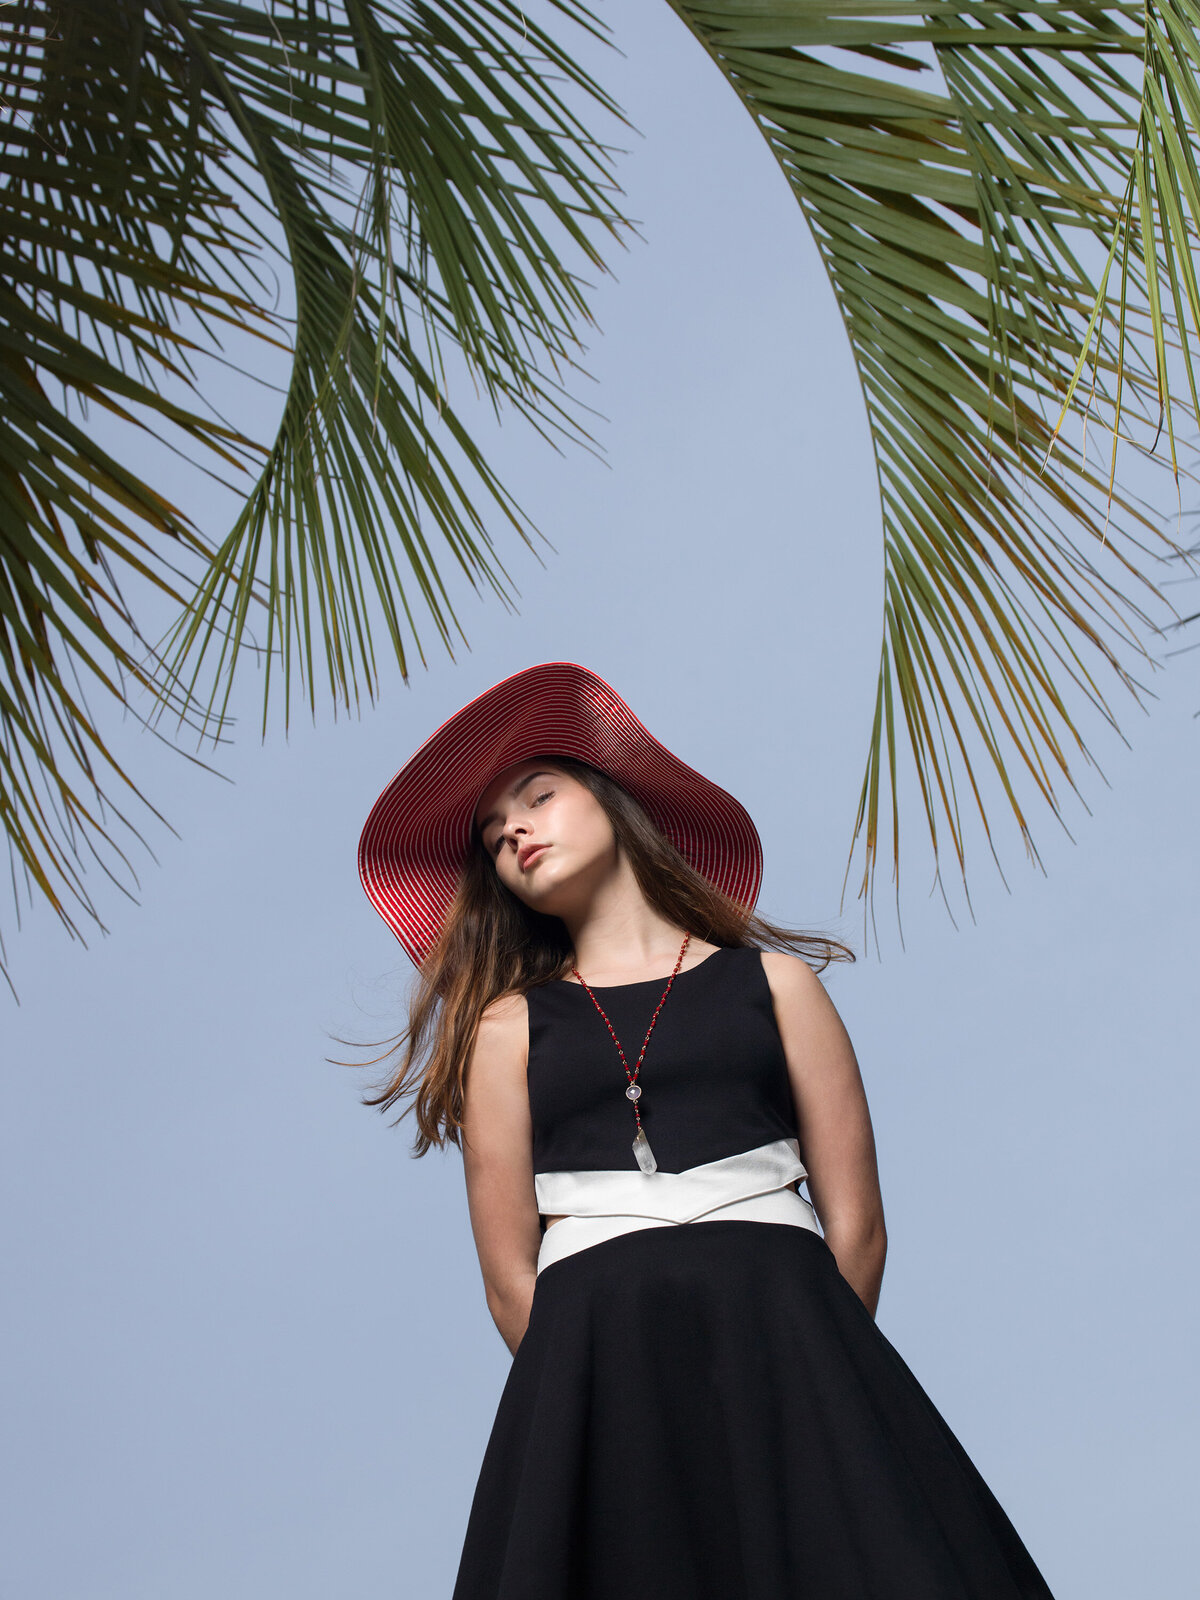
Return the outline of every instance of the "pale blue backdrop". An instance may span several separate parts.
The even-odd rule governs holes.
[[[6,1384],[0,1590],[6,1600],[447,1600],[480,1456],[510,1359],[485,1310],[456,1153],[409,1159],[410,1120],[394,1130],[356,1098],[363,1076],[326,1062],[339,1035],[368,1041],[398,1029],[409,965],[357,884],[354,845],[369,805],[408,752],[469,697],[533,661],[576,659],[610,679],[659,739],[745,801],[767,850],[763,910],[864,944],[860,904],[839,899],[873,707],[882,600],[879,515],[859,387],[817,256],[773,161],[736,101],[664,4],[606,6],[627,55],[595,60],[641,132],[621,165],[630,209],[645,233],[600,291],[589,362],[608,460],[553,455],[514,425],[495,443],[495,461],[555,545],[544,565],[498,536],[522,594],[520,615],[453,589],[472,647],[450,663],[432,639],[408,689],[392,675],[374,712],[256,738],[256,679],[248,670],[226,784],[126,733],[153,796],[180,833],[152,832],[159,866],[141,857],[142,905],[100,891],[112,933],[83,950],[39,908],[9,949],[22,1006],[4,1005],[5,1308],[0,1337]],[[956,894],[957,930],[936,896],[910,791],[902,950],[885,869],[876,896],[884,949],[827,977],[857,1049],[873,1111],[891,1244],[878,1318],[986,1476],[1061,1600],[1194,1595],[1196,1231],[1196,657],[1139,672],[1159,697],[1150,715],[1115,699],[1129,745],[1076,703],[1103,776],[1079,763],[1085,800],[1063,798],[1068,835],[1043,809],[1030,812],[1046,873],[1030,868],[991,785],[1006,889],[976,827],[972,841],[974,923]],[[215,526],[226,502],[192,502]]]

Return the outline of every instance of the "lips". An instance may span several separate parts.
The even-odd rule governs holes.
[[[533,846],[527,853],[522,855],[520,864],[523,871],[528,869],[530,863],[538,859],[543,852],[550,847],[549,845]]]

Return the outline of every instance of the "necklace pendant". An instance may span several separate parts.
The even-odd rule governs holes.
[[[648,1175],[657,1170],[657,1162],[644,1131],[640,1127],[632,1145],[633,1152],[638,1165],[642,1172]]]
[[[633,1102],[640,1098],[642,1091],[640,1085],[634,1084],[629,1085],[625,1091],[625,1097]]]

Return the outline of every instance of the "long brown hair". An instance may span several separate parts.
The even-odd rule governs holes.
[[[409,1098],[397,1121],[415,1109],[417,1129],[412,1154],[423,1156],[433,1144],[459,1146],[465,1076],[481,1015],[493,1001],[569,975],[575,955],[563,920],[529,908],[503,884],[472,820],[470,850],[440,938],[419,969],[407,1025],[368,1066],[389,1057],[400,1058],[389,1078],[362,1101],[384,1111]],[[544,757],[586,786],[603,808],[647,902],[665,918],[717,946],[789,949],[820,971],[832,961],[857,959],[849,947],[825,936],[783,928],[749,912],[702,876],[661,832],[638,801],[607,773],[578,759],[545,752]]]

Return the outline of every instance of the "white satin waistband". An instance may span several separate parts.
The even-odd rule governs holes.
[[[813,1207],[791,1185],[807,1176],[796,1138],[785,1138],[677,1173],[603,1170],[544,1173],[534,1176],[539,1213],[563,1218],[545,1229],[537,1262],[537,1271],[573,1252],[632,1230],[707,1220],[750,1220],[787,1223],[819,1231]]]

